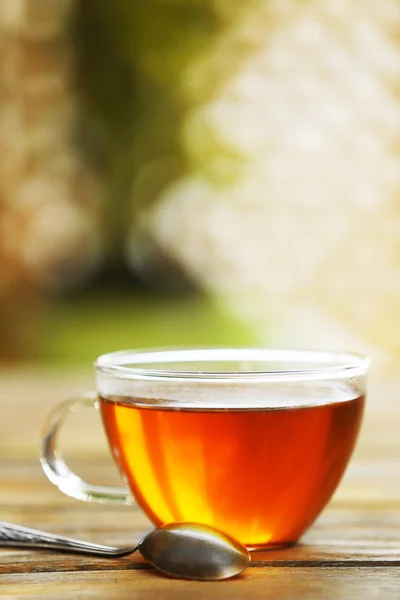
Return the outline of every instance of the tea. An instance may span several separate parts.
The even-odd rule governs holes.
[[[296,399],[280,399],[275,406],[252,406],[248,408],[198,408],[166,405],[162,407],[141,406],[141,399],[114,396],[110,398],[100,398],[101,413],[112,452],[122,474],[135,496],[138,503],[157,525],[173,521],[195,521],[220,528],[250,546],[293,543],[310,525],[329,500],[343,474],[356,440],[364,406],[364,396],[333,402],[318,401],[313,405],[296,404]]]

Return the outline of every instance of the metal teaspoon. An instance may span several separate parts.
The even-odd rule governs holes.
[[[155,529],[143,538],[137,546],[118,548],[89,543],[32,529],[2,521],[0,525],[0,546],[57,550],[85,554],[107,558],[116,558],[126,556],[138,550],[151,565],[163,573],[173,577],[202,580],[219,580],[233,577],[245,569],[250,564],[250,556],[246,547],[230,536],[209,526],[196,523],[171,523]]]

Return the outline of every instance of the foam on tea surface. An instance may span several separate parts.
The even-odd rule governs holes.
[[[331,386],[322,385],[315,387],[296,385],[258,386],[239,386],[215,385],[204,387],[182,386],[158,384],[156,389],[152,386],[134,385],[130,384],[128,388],[136,387],[141,395],[133,396],[128,393],[122,394],[115,393],[116,386],[114,381],[111,386],[106,386],[107,391],[101,390],[102,397],[110,402],[127,405],[133,405],[183,410],[277,410],[310,407],[348,401],[355,398],[359,395],[355,389],[344,384],[338,384]],[[118,388],[124,387],[118,382]]]

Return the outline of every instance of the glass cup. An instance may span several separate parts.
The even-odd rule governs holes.
[[[275,547],[294,543],[313,522],[332,496],[345,470],[355,445],[363,414],[368,359],[357,355],[335,352],[229,348],[225,349],[203,349],[124,351],[100,356],[96,363],[97,393],[91,392],[63,404],[50,415],[43,439],[42,465],[48,478],[65,494],[81,500],[131,504],[136,501],[156,526],[175,521],[198,522],[216,527],[230,534],[251,548]],[[87,484],[71,471],[56,449],[57,433],[65,417],[71,412],[85,407],[94,407],[100,411],[111,452],[127,488],[112,488]]]

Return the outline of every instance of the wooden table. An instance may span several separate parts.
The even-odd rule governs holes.
[[[356,453],[344,479],[332,502],[299,545],[283,550],[254,555],[252,566],[236,579],[217,583],[171,580],[158,575],[136,555],[122,559],[110,560],[50,553],[4,549],[0,550],[0,597],[12,598],[101,599],[196,599],[241,598],[286,599],[317,598],[322,600],[383,598],[400,600],[400,379],[382,375],[371,380],[367,413]],[[137,508],[87,504],[65,497],[47,481],[38,462],[40,427],[50,407],[74,392],[92,387],[91,373],[52,373],[16,370],[0,373],[0,489],[1,519],[61,534],[107,544],[130,544],[150,528],[150,524]],[[68,427],[74,441],[63,444],[74,468],[92,482],[116,483],[117,479],[107,451],[97,415],[82,415]]]

